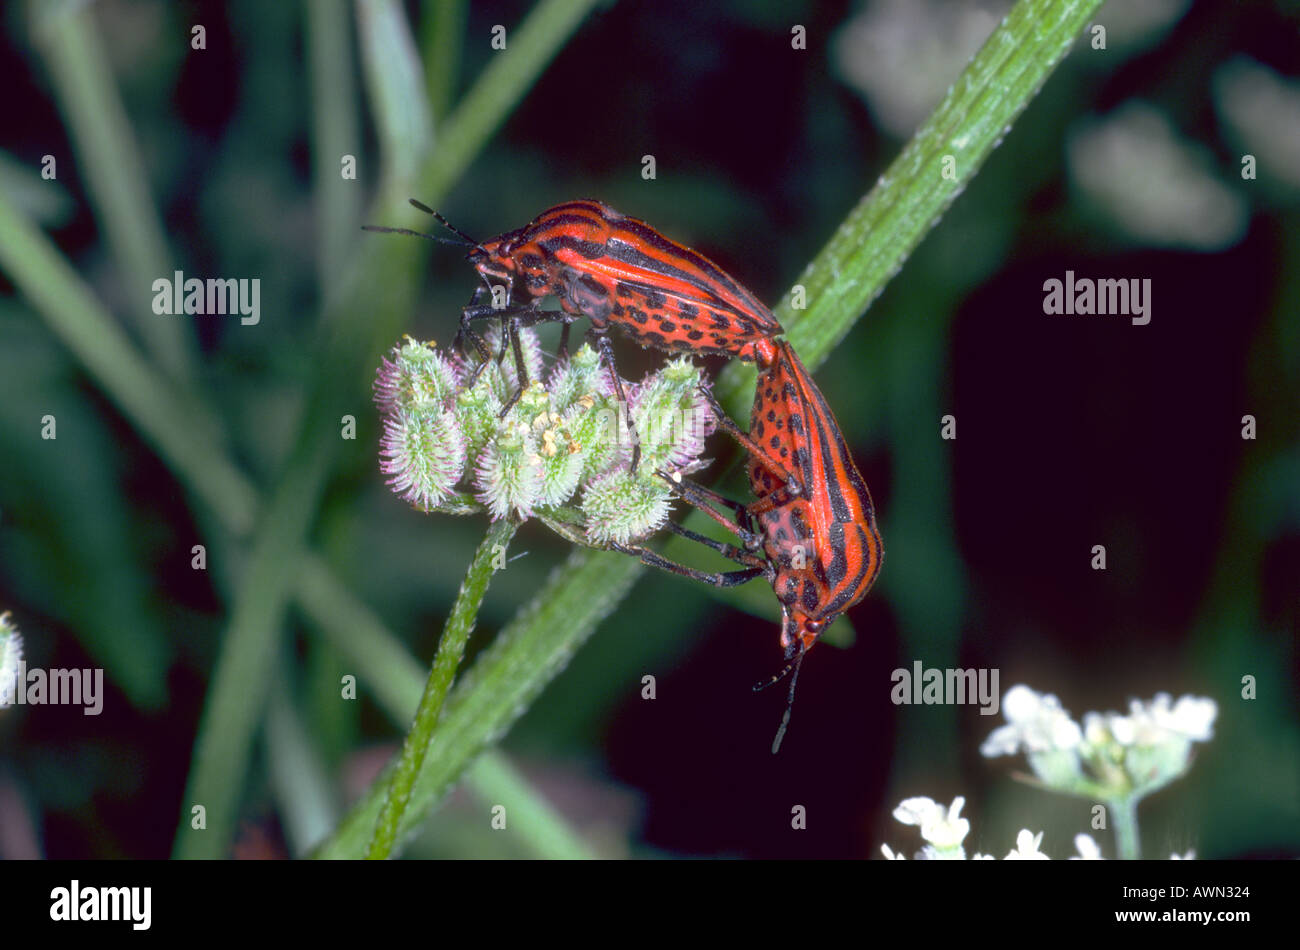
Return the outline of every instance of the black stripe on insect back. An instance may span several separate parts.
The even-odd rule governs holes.
[[[842,612],[850,602],[859,598],[864,594],[868,572],[873,572],[880,567],[880,549],[878,533],[873,533],[870,540],[860,524],[855,523],[853,527],[857,532],[863,554],[860,569],[847,585],[839,588],[829,604],[824,608],[823,617]]]
[[[660,259],[649,256],[634,245],[614,235],[605,245],[606,252],[611,259],[651,273],[669,276],[698,290],[703,298],[708,300],[711,306],[727,310],[733,313],[738,312],[734,306],[727,302],[701,278],[696,275],[680,269]],[[671,251],[676,258],[678,249],[674,246]]]
[[[568,235],[556,235],[537,242],[538,246],[553,255],[560,249],[572,249],[585,259],[597,259],[606,255],[605,245],[600,243],[587,241]]]
[[[601,297],[608,296],[609,292],[607,288],[597,280],[590,275],[583,273],[578,279],[582,286],[595,295]]]
[[[574,240],[582,240],[570,231],[577,229],[573,226],[589,229],[594,225],[588,219],[574,219],[566,217],[561,223],[566,227],[557,227],[550,221],[529,227],[515,246],[520,247],[532,244],[543,247],[563,239]],[[596,242],[587,242],[595,246],[603,248],[603,244]]]
[[[792,374],[800,381],[802,390],[801,396],[803,403],[814,403],[819,411],[816,420],[820,434],[824,429],[822,420],[826,420],[835,430],[835,439],[822,441],[824,446],[827,441],[834,443],[841,467],[852,486],[856,495],[861,499],[866,513],[872,512],[868,489],[857,470],[842,433],[834,421],[834,415],[824,396],[811,380],[801,362],[797,364],[802,373]],[[786,341],[781,341],[780,346],[783,351],[793,352]],[[794,431],[794,417],[792,413],[791,430]],[[824,461],[827,456],[823,453]]]
[[[743,301],[756,313],[764,316],[773,327],[778,326],[777,322],[764,305],[749,292],[710,260],[697,252],[668,239],[643,222],[627,217],[618,223],[622,228],[633,234],[664,254],[671,255],[696,268],[709,278],[726,289],[730,294]]]
[[[544,238],[548,232],[574,226],[587,228],[607,226],[605,220],[596,215],[575,213],[554,213],[554,209],[544,217],[527,226],[525,230],[532,239]]]
[[[552,215],[574,212],[580,212],[585,213],[589,216],[599,218],[603,223],[613,224],[609,214],[613,210],[594,199],[577,199],[551,207],[538,218],[545,217],[549,220]]]
[[[816,421],[818,448],[821,458],[824,475],[823,483],[827,490],[827,495],[831,504],[832,513],[836,521],[850,521],[852,516],[842,492],[830,448],[832,439],[838,436],[838,431],[834,437],[828,430],[820,416]]]
[[[844,529],[843,524],[836,522],[829,526],[829,541],[832,557],[829,565],[826,570],[826,579],[828,586],[832,589],[838,589],[847,574],[847,555],[845,546]]]
[[[795,358],[788,344],[782,341],[781,348],[793,357],[789,362],[793,377],[799,384],[801,401],[805,405],[813,404],[818,409],[811,416],[825,475],[825,481],[835,520],[847,522],[853,519],[841,490],[837,474],[841,469],[868,514],[871,510],[868,492],[854,464],[842,434],[834,422],[834,416],[820,391],[811,380],[801,363],[797,364],[802,373],[793,372]],[[833,445],[840,464],[838,469],[831,455]]]

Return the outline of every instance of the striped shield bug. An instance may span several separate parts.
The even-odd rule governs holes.
[[[650,565],[718,586],[732,586],[760,576],[768,578],[782,606],[781,642],[787,663],[779,673],[754,688],[763,689],[791,675],[787,707],[772,749],[778,750],[789,720],[799,669],[803,658],[830,622],[863,598],[877,578],[883,559],[883,548],[869,491],[856,467],[830,407],[788,341],[776,341],[774,360],[758,377],[749,433],[743,430],[709,397],[720,425],[748,451],[748,477],[755,501],[745,506],[677,477],[669,477],[683,498],[737,535],[740,546],[719,542],[670,523],[671,530],[710,547],[744,567],[740,570],[710,574],[673,562],[642,546],[620,548]]]
[[[438,214],[412,198],[411,204],[432,214],[471,246],[467,258],[485,281],[462,312],[460,336],[470,341],[484,360],[488,358],[486,346],[471,325],[477,320],[500,317],[503,321],[502,345],[513,344],[522,387],[527,383],[514,329],[556,319],[565,323],[560,352],[566,349],[570,322],[579,317],[588,317],[592,325],[588,335],[606,363],[620,401],[626,402],[606,333],[613,324],[644,346],[706,355],[719,354],[767,367],[776,356],[774,339],[784,331],[768,307],[707,257],[669,239],[644,222],[621,214],[596,200],[569,201],[544,211],[526,226],[480,243],[467,238]],[[539,303],[552,295],[559,301],[560,311],[543,311]],[[499,299],[483,302],[484,291],[490,295],[495,282],[506,291]],[[634,448],[633,468],[639,455]]]
[[[497,279],[535,300],[555,295],[565,315],[589,318],[598,334],[615,324],[643,346],[725,356],[766,365],[776,356],[772,340],[783,332],[775,317],[756,297],[705,256],[667,238],[647,224],[593,200],[577,200],[549,208],[523,228],[506,233],[476,246],[467,257],[487,282]]]

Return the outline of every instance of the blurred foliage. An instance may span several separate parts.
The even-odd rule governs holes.
[[[308,602],[345,628],[393,630],[425,662],[484,528],[481,519],[420,516],[391,496],[377,472],[378,419],[367,398],[376,355],[402,332],[447,341],[474,277],[454,249],[359,232],[361,222],[425,227],[400,204],[411,191],[479,238],[517,227],[559,200],[593,195],[706,253],[769,302],[781,296],[903,144],[876,120],[883,103],[935,102],[971,55],[952,3],[611,2],[553,28],[558,54],[519,42],[519,83],[494,72],[493,25],[518,38],[527,2],[116,3],[6,4],[0,62],[12,107],[0,145],[3,200],[40,226],[173,397],[147,411],[229,457],[237,478],[204,458],[160,459],[156,436],[82,368],[117,340],[78,341],[49,325],[12,273],[0,272],[0,600],[22,626],[30,666],[106,668],[105,714],[43,706],[0,713],[0,781],[18,783],[48,856],[157,857],[170,853],[214,664],[236,628],[264,646],[272,703],[251,774],[235,787],[242,855],[304,853],[393,750],[393,718],[413,698],[362,692],[358,703],[339,703],[338,680],[350,670]],[[1194,847],[1203,858],[1300,852],[1300,732],[1296,712],[1300,598],[1300,202],[1278,165],[1243,181],[1241,154],[1285,155],[1285,143],[1250,141],[1269,121],[1232,111],[1218,68],[1250,61],[1294,91],[1300,21],[1287,3],[1164,5],[1163,18],[1111,18],[1107,50],[1079,43],[959,201],[817,374],[882,510],[888,556],[880,585],[852,614],[854,648],[821,647],[808,663],[787,746],[776,761],[765,754],[783,697],[748,692],[779,658],[774,627],[679,579],[647,575],[512,731],[503,748],[599,853],[874,857],[897,799],[912,793],[976,798],[992,841],[1028,825],[1066,842],[1087,818],[1015,783],[973,751],[995,723],[967,707],[892,707],[888,674],[898,666],[987,666],[1060,697],[1071,710],[1116,708],[1161,689],[1212,696],[1221,706],[1218,732],[1185,782],[1152,798],[1142,816],[1150,853]],[[1242,236],[1210,254],[1122,232],[1068,165],[1070,138],[1134,100],[1156,110],[1250,215]],[[469,647],[471,662],[568,554],[558,539],[530,523],[514,539],[510,569],[495,576]],[[156,317],[142,288],[172,273],[261,279],[261,320]],[[1082,276],[1151,277],[1154,321],[1043,316],[1042,282],[1072,269]],[[459,794],[412,845],[412,855],[530,854],[573,850],[555,816],[535,819],[552,844],[500,839]],[[298,575],[296,606],[248,601],[266,567]],[[365,43],[409,16],[412,59],[380,58]],[[498,757],[466,784],[529,798]],[[891,70],[860,69],[857,35],[904,52]],[[391,138],[429,140],[427,165],[386,166]],[[795,841],[784,824],[795,799],[823,816]],[[76,310],[78,287],[49,270],[49,293]],[[629,376],[660,357],[619,345]],[[402,115],[411,88],[427,93],[430,115]],[[337,445],[340,414],[356,416],[358,439]],[[1107,544],[1108,571],[1086,569],[1092,544]],[[936,438],[942,414],[959,418],[956,443]],[[208,572],[191,570],[192,545],[208,545]],[[808,49],[790,50],[790,23],[807,27]],[[357,156],[358,180],[338,176],[340,154]],[[326,600],[336,584],[370,613]],[[1240,700],[1242,676],[1258,678],[1259,699]],[[645,674],[658,677],[658,699],[639,699]],[[1245,413],[1257,418],[1257,440],[1239,438]],[[657,156],[658,178],[641,178],[642,155]],[[44,415],[57,417],[58,439],[40,438]],[[279,551],[276,524],[302,525]],[[193,25],[205,26],[206,49],[190,48]],[[41,180],[44,155],[56,157],[57,178]],[[978,4],[993,23],[1006,5]]]

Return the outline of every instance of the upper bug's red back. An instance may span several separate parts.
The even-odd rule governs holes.
[[[503,280],[535,299],[555,294],[566,314],[589,317],[598,331],[614,323],[643,345],[666,349],[720,354],[766,366],[776,357],[773,339],[783,331],[773,315],[757,298],[707,257],[665,237],[641,220],[625,216],[595,200],[579,200],[558,205],[544,212],[525,227],[486,241],[468,257],[484,277]]]

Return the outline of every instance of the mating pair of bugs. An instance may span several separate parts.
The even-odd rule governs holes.
[[[432,215],[471,246],[467,257],[484,281],[463,311],[458,338],[463,349],[467,339],[485,363],[492,356],[473,324],[488,317],[502,319],[502,347],[512,347],[522,389],[528,381],[516,330],[547,321],[562,320],[561,353],[566,349],[571,321],[584,316],[592,322],[588,334],[612,376],[617,397],[625,401],[607,333],[612,324],[646,347],[728,357],[756,363],[759,371],[749,430],[744,431],[708,396],[719,423],[748,452],[748,478],[755,501],[741,504],[675,475],[668,479],[681,497],[729,530],[738,543],[722,543],[670,522],[672,531],[705,545],[740,565],[736,570],[710,574],[669,560],[642,545],[613,545],[649,565],[722,588],[765,577],[782,605],[781,641],[787,665],[757,690],[790,676],[788,704],[772,747],[776,753],[787,728],[801,661],[829,623],[864,597],[881,569],[883,549],[871,499],[832,412],[771,311],[737,281],[703,255],[594,200],[571,201],[546,210],[526,226],[481,243],[468,238],[431,209],[412,199],[412,205]],[[494,282],[505,289],[505,300],[486,301]],[[551,295],[559,299],[560,311],[542,310],[540,304]],[[368,226],[368,230],[431,236],[406,229]],[[634,447],[632,467],[640,457]]]

